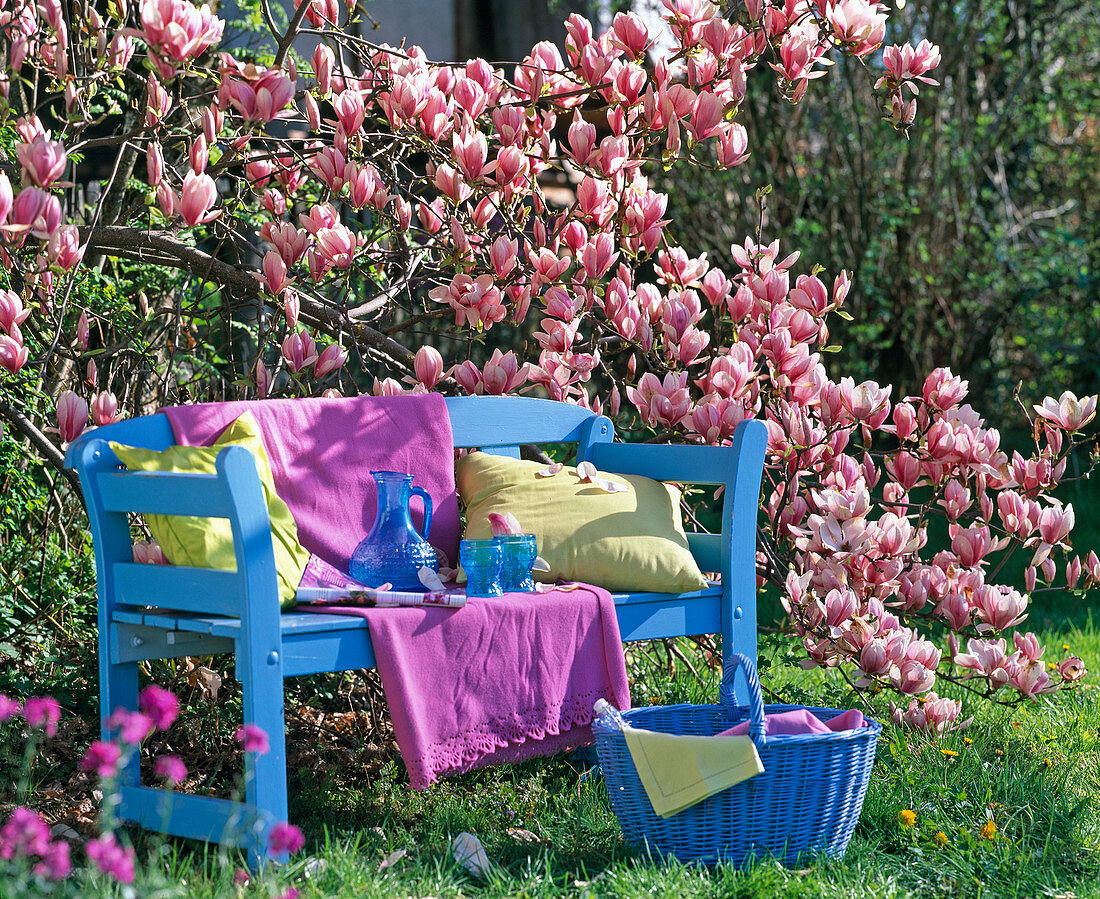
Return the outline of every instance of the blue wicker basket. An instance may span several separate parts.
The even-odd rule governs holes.
[[[873,764],[880,725],[871,721],[861,729],[833,733],[765,737],[763,715],[803,708],[791,705],[764,705],[754,663],[738,653],[727,664],[719,692],[720,704],[656,706],[603,714],[592,724],[600,762],[613,810],[628,842],[645,844],[658,855],[707,864],[726,863],[741,867],[752,857],[771,856],[786,864],[816,853],[837,857],[844,854],[858,820]],[[639,777],[621,729],[624,722],[632,727],[680,735],[714,735],[747,719],[765,771],[666,819],[656,815]],[[733,684],[739,669],[748,685],[748,706],[739,706]],[[823,722],[842,713],[838,710],[808,708]]]

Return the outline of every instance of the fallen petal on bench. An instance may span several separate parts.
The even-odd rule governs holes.
[[[438,573],[426,565],[418,569],[418,578],[423,585],[433,592],[445,592],[445,587]]]
[[[561,472],[564,468],[564,463],[552,463],[552,464],[536,472],[536,476],[545,478],[554,476]]]

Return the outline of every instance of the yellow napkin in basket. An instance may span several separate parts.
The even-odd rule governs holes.
[[[712,795],[765,771],[754,744],[749,736],[681,736],[625,727],[622,732],[643,785],[657,815],[666,818],[676,814]]]

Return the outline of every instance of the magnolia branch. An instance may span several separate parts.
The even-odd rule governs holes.
[[[125,257],[147,261],[154,255],[156,261],[186,271],[196,277],[224,285],[238,298],[255,298],[261,294],[261,286],[256,273],[225,262],[168,234],[124,226],[80,228],[80,240],[91,249],[114,253]],[[407,369],[411,370],[413,353],[399,342],[362,322],[352,320],[343,313],[303,294],[300,298],[302,313],[334,330],[346,329],[354,340],[376,351]]]

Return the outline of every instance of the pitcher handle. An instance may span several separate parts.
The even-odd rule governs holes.
[[[424,510],[424,516],[423,527],[421,536],[426,540],[429,536],[433,512],[433,505],[431,497],[424,488],[414,486],[410,488],[410,494],[420,496],[423,502]]]

